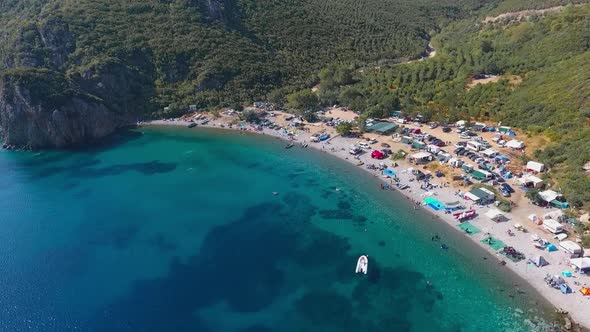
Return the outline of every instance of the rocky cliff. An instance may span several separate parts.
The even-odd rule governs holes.
[[[68,82],[59,82],[59,74],[42,71],[10,72],[0,77],[0,138],[5,148],[31,149],[52,148],[61,148],[89,143],[113,133],[116,129],[134,122],[134,118],[128,114],[119,114],[110,110],[100,99],[89,95],[80,93],[68,87]]]
[[[136,122],[139,117],[152,109],[149,101],[153,95],[153,69],[149,59],[149,52],[127,52],[120,57],[105,56],[84,65],[71,57],[76,48],[76,40],[68,25],[59,18],[50,16],[21,27],[10,49],[19,51],[7,52],[0,63],[0,141],[5,148],[26,149],[61,148],[89,143],[113,133],[116,129]]]

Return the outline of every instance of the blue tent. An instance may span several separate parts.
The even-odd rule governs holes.
[[[389,176],[393,176],[392,177],[396,175],[396,172],[393,171],[389,169],[384,169],[382,173],[385,175]]]
[[[563,294],[567,294],[572,292],[571,288],[566,284],[564,283],[559,286],[561,291]]]
[[[559,249],[556,246],[550,243],[546,245],[546,250],[549,252],[557,251]]]

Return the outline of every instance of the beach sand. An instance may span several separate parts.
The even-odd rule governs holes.
[[[498,261],[490,261],[490,264],[497,264],[499,269],[508,268],[524,279],[548,301],[561,311],[565,311],[579,324],[590,330],[590,297],[583,297],[579,291],[582,286],[590,286],[590,276],[577,274],[572,278],[565,278],[574,293],[564,295],[558,290],[548,287],[544,280],[545,275],[560,275],[563,270],[572,271],[565,252],[559,251],[549,253],[535,248],[531,239],[532,234],[536,234],[540,237],[549,240],[557,246],[557,241],[552,239],[552,235],[528,220],[527,215],[534,214],[540,217],[549,211],[528,203],[521,193],[514,198],[518,206],[510,213],[504,214],[511,220],[507,222],[497,223],[486,217],[484,213],[494,206],[481,207],[464,200],[455,194],[458,189],[468,189],[450,186],[448,178],[433,178],[430,183],[439,187],[426,192],[420,188],[421,182],[413,180],[414,176],[406,170],[411,167],[419,170],[423,167],[409,164],[405,161],[397,161],[399,167],[392,167],[392,160],[371,160],[369,149],[357,159],[349,154],[350,147],[360,139],[337,136],[334,128],[319,124],[308,124],[305,130],[288,129],[295,134],[289,138],[282,130],[273,130],[266,128],[259,132],[252,125],[229,125],[237,118],[223,115],[219,118],[211,120],[208,124],[199,126],[249,131],[293,141],[299,149],[301,143],[309,143],[309,147],[323,151],[355,165],[361,161],[365,164],[361,167],[372,175],[383,180],[384,184],[391,184],[392,180],[383,176],[380,170],[369,170],[366,165],[378,165],[381,161],[396,172],[401,183],[407,184],[409,188],[400,192],[414,202],[422,202],[425,197],[432,196],[442,203],[447,202],[460,201],[465,207],[475,209],[478,215],[469,222],[482,232],[473,235],[467,234],[458,227],[459,223],[453,216],[442,211],[435,211],[428,206],[418,205],[422,209],[426,209],[456,230],[461,232],[485,250],[498,257]],[[523,253],[529,258],[534,255],[542,255],[550,264],[539,269],[525,260],[516,263],[510,261],[482,242],[488,234]],[[371,146],[375,149],[382,149],[380,144],[386,142],[394,152],[402,148],[410,152],[406,145],[394,142],[391,136],[364,134],[364,137],[376,138],[378,142]],[[143,125],[173,125],[186,127],[190,123],[185,120],[175,119],[151,121]],[[311,136],[319,133],[329,133],[332,137],[325,142],[311,143]],[[283,113],[275,112],[277,115],[269,120],[288,128],[288,124]],[[527,228],[527,233],[518,231],[513,227],[516,222]],[[446,138],[438,128],[435,133],[441,140]],[[514,236],[507,235],[508,230],[513,230]],[[505,266],[500,266],[499,261],[507,261]],[[337,114],[344,118],[339,109]],[[354,117],[350,113],[347,117]]]

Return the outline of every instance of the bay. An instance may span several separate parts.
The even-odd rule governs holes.
[[[0,300],[0,331],[456,331],[530,331],[524,320],[548,320],[549,306],[519,280],[463,236],[421,210],[415,211],[399,193],[380,190],[377,180],[358,169],[314,149],[284,149],[284,143],[268,137],[203,129],[151,128],[119,134],[106,144],[84,150],[36,153],[0,151]],[[370,270],[367,276],[353,274],[356,261],[360,254],[370,255]],[[435,233],[441,237],[440,243],[430,240]],[[449,246],[449,250],[440,249],[441,241]]]

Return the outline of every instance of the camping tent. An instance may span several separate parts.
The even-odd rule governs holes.
[[[558,249],[554,244],[548,243],[550,244],[547,244],[545,249],[549,252],[557,251]]]
[[[590,270],[590,258],[588,257],[581,257],[583,258],[578,258],[570,259],[570,264],[575,267],[584,272],[585,271]]]
[[[546,213],[543,215],[543,219],[545,220],[550,219],[558,221],[560,221],[564,218],[564,214],[563,211],[559,210],[553,210],[553,211]]]
[[[374,150],[371,154],[371,158],[375,159],[379,159],[380,160],[384,158],[384,153],[380,151],[376,150]]]
[[[487,216],[487,217],[496,222],[505,222],[509,220],[500,210],[494,208],[489,210],[484,214]]]
[[[529,261],[533,263],[534,265],[538,267],[542,267],[547,265],[549,264],[545,259],[543,256],[537,255],[530,258],[529,257]]]
[[[397,174],[392,170],[388,169],[384,169],[382,173],[387,176],[394,176]]]

